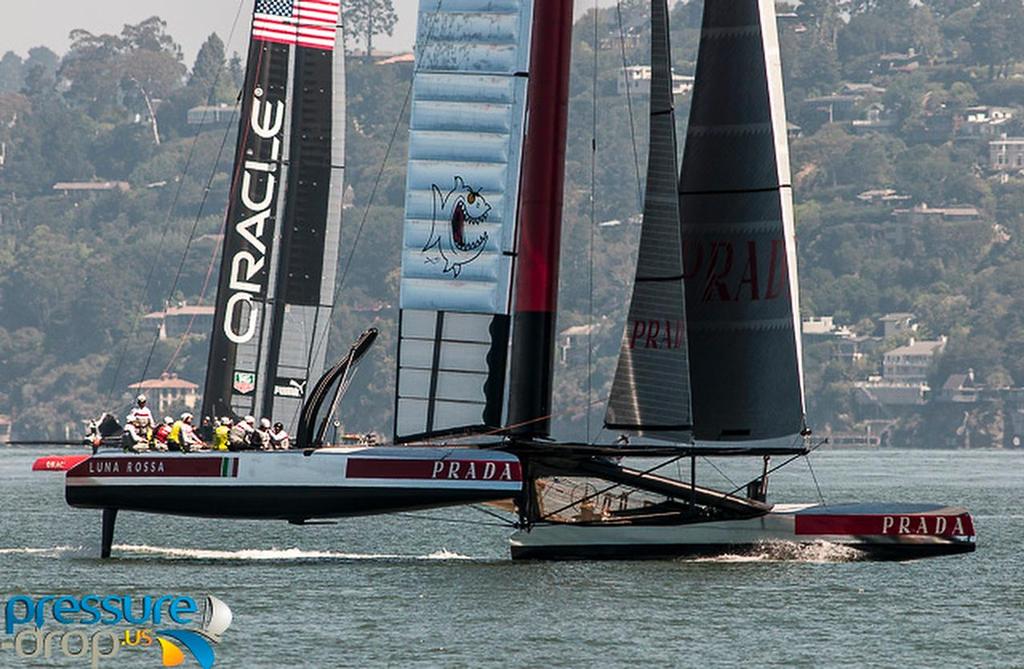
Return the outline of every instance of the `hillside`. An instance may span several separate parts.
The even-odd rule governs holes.
[[[807,0],[797,7],[779,6],[796,198],[803,316],[833,319],[805,337],[809,422],[820,432],[871,436],[886,445],[1001,446],[1010,441],[1024,383],[1024,314],[1020,288],[1024,283],[1024,150],[1001,138],[1024,134],[1024,8],[1018,0],[925,0]],[[63,437],[78,432],[81,419],[128,401],[127,384],[168,371],[201,383],[207,353],[202,331],[157,340],[149,314],[173,303],[210,303],[234,140],[230,124],[189,125],[187,110],[206,104],[234,106],[242,67],[213,35],[190,65],[155,17],[115,35],[73,34],[72,48],[62,59],[41,46],[24,59],[9,52],[0,61],[0,414],[12,416],[17,438]],[[620,91],[623,68],[647,63],[646,1],[628,0],[620,8],[585,15],[577,24],[572,81],[559,330],[582,325],[563,336],[556,375],[556,428],[560,436],[585,439],[589,404],[592,436],[598,434],[633,273],[640,180],[646,153],[646,98]],[[378,348],[354,385],[344,413],[350,429],[390,431],[397,293],[408,110],[404,106],[412,70],[408,63],[383,64],[352,57],[349,66],[348,181],[355,195],[343,227],[342,257],[348,268],[330,345],[340,353],[354,334],[373,324],[383,332]],[[675,73],[693,74],[701,6],[697,0],[673,6]],[[948,338],[909,376],[887,352],[942,337]],[[67,183],[112,183],[100,191],[78,191]],[[688,99],[684,84],[676,101],[684,125]],[[596,104],[596,156],[590,149]],[[886,314],[913,314],[902,325]],[[940,393],[953,376],[961,385]],[[588,390],[587,358],[595,371]]]

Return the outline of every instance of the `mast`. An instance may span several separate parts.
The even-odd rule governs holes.
[[[527,126],[525,141],[512,339],[508,425],[513,426],[512,433],[522,437],[541,437],[549,435],[552,400],[552,387],[565,162],[573,5],[572,0],[541,0],[535,5],[530,58],[530,79],[527,98]]]

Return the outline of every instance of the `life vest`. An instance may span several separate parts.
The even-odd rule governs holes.
[[[176,446],[180,446],[182,442],[182,431],[184,427],[184,422],[178,419],[173,425],[167,439],[167,443]]]
[[[221,425],[215,428],[212,442],[213,450],[222,451],[227,451],[230,429],[227,425]]]

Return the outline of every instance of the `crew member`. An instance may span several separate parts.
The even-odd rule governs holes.
[[[125,451],[143,452],[149,450],[149,445],[150,431],[144,417],[137,415],[135,421],[129,423],[125,428],[123,442]]]
[[[209,416],[204,416],[201,421],[200,425],[196,432],[199,438],[206,442],[212,441],[215,427],[212,420]]]
[[[218,451],[227,451],[231,429],[232,422],[230,417],[222,417],[214,431],[212,441],[212,449]]]
[[[141,420],[146,429],[155,429],[156,425],[151,411],[147,406],[147,397],[143,394],[139,394],[136,399],[136,405],[127,416],[126,423],[138,425]]]
[[[288,450],[290,447],[290,438],[288,434],[284,429],[282,422],[275,422],[269,436],[272,450]]]
[[[260,419],[259,428],[250,435],[252,448],[262,450],[271,450],[271,445],[270,433],[271,431],[271,423],[269,419],[265,417]]]
[[[247,450],[250,445],[250,435],[255,429],[255,418],[249,415],[232,427],[229,432],[229,440],[228,447],[230,451],[240,451]]]
[[[168,439],[174,423],[173,417],[165,416],[154,432],[153,437],[153,449],[160,451],[168,451],[167,445]]]
[[[175,422],[168,439],[169,445],[173,446],[185,453],[200,449],[204,446],[203,442],[198,438],[192,425],[193,417],[191,413],[186,412],[181,415],[179,420]]]

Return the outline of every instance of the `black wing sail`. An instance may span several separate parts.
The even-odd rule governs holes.
[[[792,195],[778,38],[773,0],[706,0],[689,123],[679,186],[686,293],[686,314],[695,437],[700,441],[733,442],[745,448],[796,443],[805,428]]]
[[[677,182],[678,167],[667,0],[652,0],[652,24],[650,114],[650,144],[642,226],[635,284],[605,420],[606,428],[672,441],[689,441],[691,427],[689,365],[685,328],[685,308],[682,249]]]
[[[202,413],[212,416],[262,414],[290,423],[297,419],[309,377],[319,377],[324,367],[326,334],[330,319],[340,234],[344,146],[344,62],[339,22],[340,4],[331,0],[279,2],[272,0],[256,0],[236,151]]]

